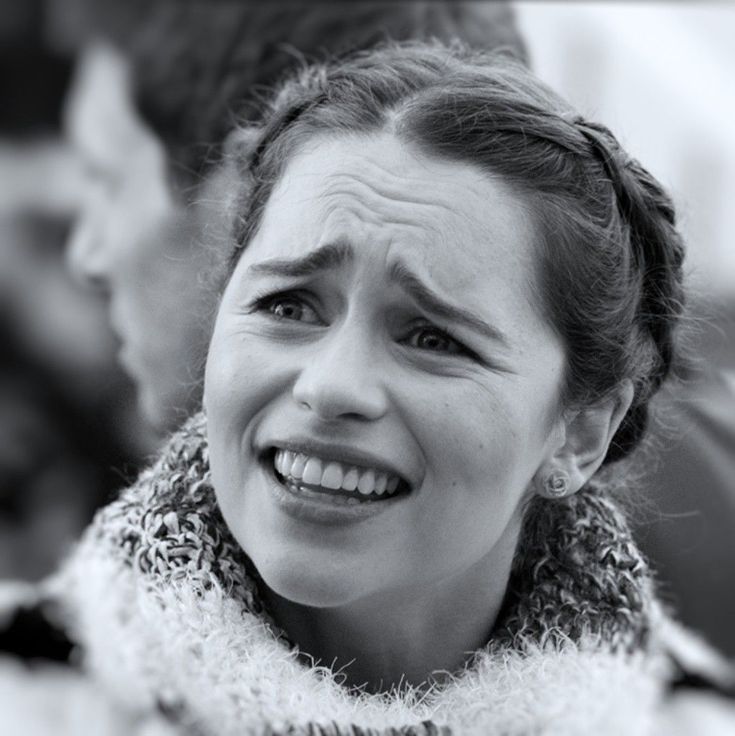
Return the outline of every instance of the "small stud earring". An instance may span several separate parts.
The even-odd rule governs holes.
[[[543,488],[544,494],[550,498],[558,499],[566,496],[569,491],[570,479],[566,472],[559,470],[554,470],[543,479]]]

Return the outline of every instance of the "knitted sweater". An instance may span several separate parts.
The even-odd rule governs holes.
[[[44,591],[61,604],[67,633],[78,645],[86,678],[127,724],[125,732],[199,734],[371,734],[643,734],[668,732],[674,719],[667,692],[678,671],[670,652],[671,626],[655,600],[649,570],[637,550],[621,513],[601,488],[590,487],[572,497],[529,512],[505,602],[489,643],[446,683],[426,692],[407,690],[378,695],[347,691],[329,669],[308,665],[271,620],[258,595],[258,574],[228,531],[216,504],[210,481],[204,419],[198,415],[172,438],[156,464],[116,501],[100,511],[70,559]]]

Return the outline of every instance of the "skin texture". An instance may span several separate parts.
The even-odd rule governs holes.
[[[67,102],[67,133],[84,166],[84,194],[68,247],[68,260],[74,275],[109,298],[110,322],[121,343],[120,361],[137,384],[139,403],[145,417],[158,429],[169,429],[181,421],[197,404],[215,294],[206,277],[214,265],[227,226],[225,185],[222,171],[215,172],[199,187],[193,204],[187,206],[172,190],[168,180],[166,153],[162,144],[138,116],[132,99],[127,61],[109,45],[91,46],[81,59],[76,80]]]
[[[503,597],[526,500],[538,471],[562,452],[571,457],[566,421],[557,409],[565,356],[562,344],[534,304],[532,219],[521,198],[502,182],[470,165],[429,158],[387,132],[383,134],[312,141],[291,161],[268,202],[260,228],[242,256],[223,296],[209,353],[205,387],[213,481],[224,518],[268,585],[275,615],[301,648],[324,662],[345,665],[346,681],[378,689],[401,680],[419,684],[437,668],[453,669],[487,639]],[[266,449],[296,438],[308,438],[370,453],[408,480],[412,490],[383,511],[354,523],[318,523],[286,515],[277,502]],[[446,301],[469,312],[492,328],[484,331],[422,307],[395,275],[398,263]],[[324,246],[341,255],[331,265],[306,276],[275,276],[252,269],[274,259],[292,261]]]

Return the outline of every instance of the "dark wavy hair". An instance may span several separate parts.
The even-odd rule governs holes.
[[[610,399],[624,381],[630,380],[635,388],[633,401],[610,445],[604,463],[625,457],[638,445],[647,427],[649,401],[670,373],[677,350],[677,329],[684,303],[682,280],[683,243],[676,229],[673,204],[658,182],[638,163],[628,156],[607,128],[585,120],[522,65],[507,56],[476,51],[461,45],[411,43],[387,45],[337,64],[312,66],[282,85],[239,157],[243,178],[252,181],[240,205],[232,266],[259,226],[263,207],[295,151],[313,136],[388,131],[430,156],[470,163],[507,182],[532,206],[538,235],[537,281],[540,286],[539,305],[567,347],[567,366],[562,395],[563,407],[583,406]]]
[[[219,160],[222,144],[238,117],[249,117],[262,105],[262,98],[286,73],[307,62],[319,62],[388,40],[435,39],[448,41],[457,38],[475,47],[487,49],[504,48],[523,60],[527,52],[516,27],[513,10],[507,2],[479,3],[463,0],[215,0],[83,0],[86,27],[80,38],[106,38],[122,52],[130,65],[134,99],[141,117],[167,148],[173,183],[193,184]]]

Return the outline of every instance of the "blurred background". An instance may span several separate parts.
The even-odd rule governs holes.
[[[641,511],[634,513],[639,537],[660,573],[662,591],[684,618],[730,654],[735,655],[735,483],[735,246],[731,242],[735,223],[735,131],[735,7],[728,3],[586,3],[520,2],[514,4],[533,69],[588,116],[606,122],[626,146],[668,187],[677,203],[689,248],[687,267],[692,293],[692,323],[686,384],[667,391],[660,399],[659,420],[639,475]],[[118,366],[118,344],[109,327],[105,299],[75,284],[64,268],[64,247],[81,189],[79,163],[62,136],[63,109],[79,47],[82,5],[71,0],[0,0],[0,541],[0,576],[36,580],[51,571],[98,507],[130,480],[162,440],[137,411],[134,388]]]

